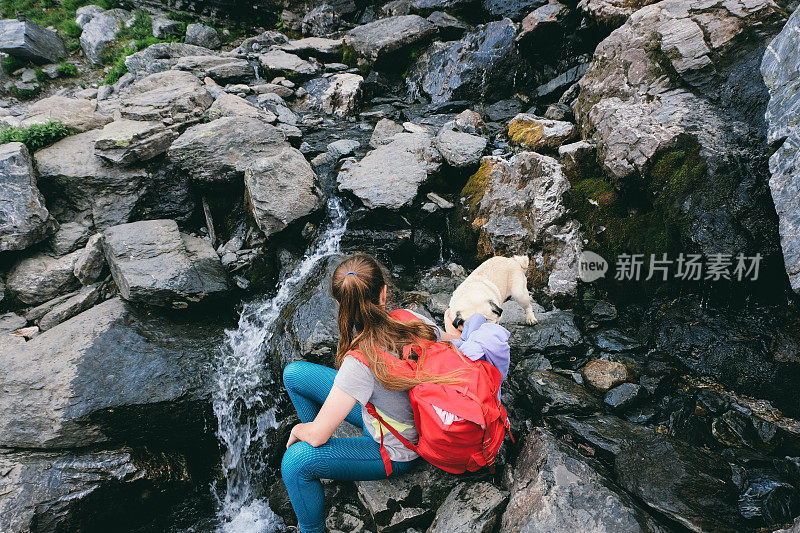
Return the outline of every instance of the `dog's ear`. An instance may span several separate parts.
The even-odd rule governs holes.
[[[457,329],[464,325],[465,321],[463,319],[460,311],[458,311],[453,319],[452,324],[456,329]]]
[[[502,309],[496,302],[492,301],[489,302],[489,303],[493,313],[497,315],[499,318],[502,314]]]

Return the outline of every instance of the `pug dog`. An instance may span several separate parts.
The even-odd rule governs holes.
[[[451,321],[455,328],[462,330],[465,322],[475,313],[481,313],[489,322],[498,323],[502,312],[502,304],[511,297],[526,311],[526,323],[532,325],[538,322],[533,311],[527,285],[526,273],[529,265],[528,256],[498,257],[488,259],[475,269],[456,289],[451,297],[446,319]]]

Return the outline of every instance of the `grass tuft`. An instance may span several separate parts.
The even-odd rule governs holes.
[[[0,144],[15,142],[22,142],[32,152],[52,144],[71,134],[71,130],[65,125],[59,121],[50,121],[40,124],[36,124],[26,127],[12,126],[0,128]]]

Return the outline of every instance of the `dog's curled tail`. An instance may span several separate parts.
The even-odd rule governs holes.
[[[516,261],[520,266],[523,270],[527,271],[529,266],[529,257],[524,255],[517,255],[512,257],[512,259]]]

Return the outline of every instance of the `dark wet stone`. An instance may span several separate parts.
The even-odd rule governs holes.
[[[637,351],[643,347],[640,342],[624,334],[618,330],[613,329],[600,332],[595,336],[594,343],[602,351],[611,353],[630,352]]]
[[[641,385],[630,383],[622,383],[607,392],[604,399],[605,403],[615,409],[622,409],[631,406],[645,393]]]
[[[525,377],[525,387],[523,391],[535,409],[540,409],[542,413],[555,414],[568,412],[581,413],[591,412],[600,409],[600,402],[595,396],[569,378],[553,372],[540,370],[532,372]],[[522,380],[523,376],[516,375],[515,379]]]
[[[507,121],[519,114],[523,109],[522,103],[516,99],[508,99],[498,101],[485,107],[485,112],[490,121],[499,122]]]

